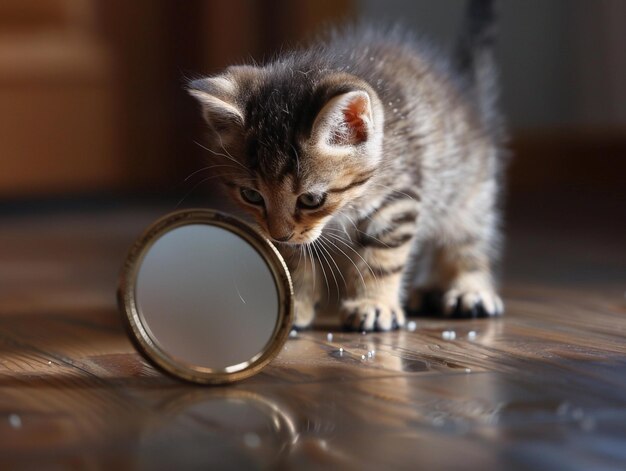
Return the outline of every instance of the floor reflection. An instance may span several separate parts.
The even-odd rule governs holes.
[[[268,464],[281,462],[298,438],[291,416],[279,405],[258,394],[235,388],[197,388],[191,387],[158,393],[154,398],[154,422],[147,423],[142,431],[139,443],[139,464],[147,469],[160,468],[175,469],[179,463],[184,462],[190,466],[230,466],[250,469],[258,468],[262,463]],[[166,456],[160,451],[167,447],[170,451]],[[169,447],[172,441],[177,443],[178,447]]]

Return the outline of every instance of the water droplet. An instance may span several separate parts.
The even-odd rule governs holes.
[[[415,331],[417,326],[415,321],[409,321],[407,324],[407,330],[411,331],[411,332]]]
[[[467,335],[468,339],[472,340],[476,338],[477,334],[476,331],[469,331]]]
[[[572,417],[576,420],[580,420],[582,419],[584,415],[584,411],[580,408],[577,408],[572,411]]]
[[[582,430],[587,432],[592,431],[595,427],[596,424],[594,419],[590,417],[587,417],[581,421],[580,426]]]
[[[294,329],[292,329],[289,334],[290,337],[293,338],[297,337],[298,334],[296,330]]]
[[[568,402],[564,402],[560,404],[557,409],[557,414],[562,416],[566,414],[569,410],[570,406]]]
[[[454,340],[456,337],[456,333],[453,331],[447,330],[442,332],[442,338],[445,340]]]
[[[255,433],[246,433],[243,438],[245,445],[251,448],[257,448],[261,445],[261,440],[259,436]]]
[[[21,417],[17,414],[10,414],[8,418],[8,419],[10,426],[17,429],[22,427],[22,422]]]

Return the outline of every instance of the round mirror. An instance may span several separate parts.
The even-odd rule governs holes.
[[[200,383],[222,383],[235,381],[254,375],[279,352],[288,336],[293,314],[293,299],[291,281],[283,259],[271,243],[247,224],[233,217],[211,210],[184,210],[166,216],[148,228],[131,249],[123,269],[119,292],[119,302],[131,337],[141,353],[156,366],[181,378]]]

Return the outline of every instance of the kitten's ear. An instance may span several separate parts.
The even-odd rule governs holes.
[[[244,122],[243,114],[237,104],[238,85],[229,74],[223,74],[218,76],[199,79],[190,82],[188,86],[188,92],[198,100],[202,106],[203,116],[211,128],[220,134],[232,130],[236,127],[241,127]]]
[[[313,127],[313,135],[318,141],[331,146],[357,146],[368,141],[374,129],[371,99],[367,92],[359,90],[341,94],[330,99],[323,107],[316,117]]]

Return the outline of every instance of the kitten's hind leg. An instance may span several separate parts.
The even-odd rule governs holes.
[[[429,237],[434,248],[432,262],[424,287],[431,296],[424,299],[433,306],[433,300],[439,305],[439,310],[445,315],[453,317],[487,317],[501,315],[505,308],[496,291],[493,274],[494,264],[499,252],[500,236],[498,225],[499,219],[495,201],[497,195],[495,179],[488,179],[468,184],[456,195],[456,201],[451,203],[445,212],[440,213],[437,222],[437,227]],[[438,298],[431,295],[439,293]]]
[[[403,300],[405,309],[409,315],[431,315],[436,312],[440,312],[441,302],[441,293],[439,289],[437,280],[433,278],[433,265],[437,248],[433,240],[423,239],[414,248],[414,253],[411,254],[411,263],[405,276],[406,294]]]
[[[468,238],[467,240],[448,243],[439,248],[435,261],[434,269],[439,281],[439,286],[442,292],[441,305],[444,315],[452,317],[486,317],[502,315],[504,311],[504,305],[496,291],[492,273],[492,261],[489,255],[490,248],[485,241],[477,238]]]

